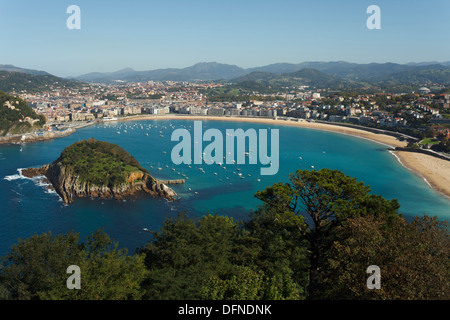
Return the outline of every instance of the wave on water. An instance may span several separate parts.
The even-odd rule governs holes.
[[[53,189],[49,189],[47,188],[45,192],[48,194],[57,194],[57,192]]]
[[[4,177],[4,180],[11,181],[17,180],[20,179],[27,179],[31,180],[30,178],[23,176],[22,171],[25,168],[20,168],[16,170],[20,173],[19,174],[9,175]]]
[[[6,176],[5,175],[4,180],[11,181],[15,180],[22,179],[21,175],[17,174],[14,175]]]
[[[10,175],[4,177],[4,180],[10,181],[21,180],[30,180],[34,182],[36,186],[41,187],[45,189],[45,193],[49,194],[53,194],[57,195],[57,192],[52,188],[48,188],[51,187],[51,184],[45,180],[43,179],[47,178],[43,175],[38,176],[31,178],[27,177],[22,174],[22,170],[24,170],[24,168],[20,168],[16,170],[19,172],[18,174]]]
[[[408,167],[401,161],[400,157],[399,157],[392,151],[388,151],[394,156],[395,156],[399,163],[405,168],[415,174],[422,178],[427,184],[430,188],[434,188],[433,187],[429,182],[423,175],[416,171]]]
[[[24,196],[24,195],[17,191],[13,189],[10,189],[18,196],[22,196],[20,197]]]

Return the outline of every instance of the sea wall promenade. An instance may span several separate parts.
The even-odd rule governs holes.
[[[42,141],[62,137],[67,136],[75,132],[77,130],[74,128],[69,128],[64,130],[58,131],[39,132],[20,134],[11,135],[0,137],[0,144],[9,144],[13,143],[16,144],[28,142]]]
[[[404,147],[397,147],[393,150],[397,151],[412,152],[416,153],[420,153],[428,155],[445,160],[450,161],[450,156],[427,149],[415,149]]]
[[[98,123],[98,121],[91,121],[87,122],[78,123],[69,127],[66,127],[60,130],[44,131],[33,132],[29,133],[17,134],[8,135],[0,137],[0,144],[16,144],[41,141],[53,139],[67,136],[76,132],[76,130]]]

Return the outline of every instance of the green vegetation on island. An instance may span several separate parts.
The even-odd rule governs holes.
[[[12,96],[4,92],[0,91],[0,136],[3,136],[9,133],[12,134],[20,134],[25,133],[42,128],[45,123],[45,117],[41,115],[37,115],[33,109],[27,105],[27,102],[17,97]]]
[[[150,175],[147,169],[141,167],[137,160],[121,147],[114,144],[91,138],[77,142],[65,148],[59,157],[51,164],[44,165],[40,168],[30,168],[21,170],[23,175],[30,178],[43,175],[61,197],[65,204],[72,204],[75,198],[86,197],[108,199],[121,199],[125,197],[135,195],[138,191],[154,196],[163,197],[171,201],[175,199],[176,193],[162,182]]]
[[[98,230],[84,243],[78,244],[79,237],[73,233],[56,236],[49,233],[19,241],[1,261],[0,272],[0,299],[187,299],[233,300],[324,299],[378,299],[382,300],[411,299],[450,299],[450,236],[448,224],[426,216],[407,221],[398,213],[399,205],[396,200],[388,200],[370,193],[370,188],[337,170],[322,169],[310,171],[300,170],[291,175],[289,183],[277,183],[255,194],[264,204],[252,212],[248,221],[238,222],[225,216],[209,215],[192,219],[183,214],[173,218],[167,218],[158,232],[152,232],[154,237],[148,244],[128,256],[114,246],[108,236]],[[81,268],[81,290],[66,289],[67,266],[74,264]],[[379,265],[381,274],[381,289],[371,290],[367,288],[367,268],[372,265]]]
[[[139,162],[125,150],[118,145],[103,141],[98,141],[92,138],[91,139],[79,141],[65,148],[58,159],[54,162],[60,163],[70,172],[77,175],[82,181],[92,185],[116,186],[122,184],[127,183],[127,179],[131,173],[139,172],[148,173],[148,170],[140,166]]]

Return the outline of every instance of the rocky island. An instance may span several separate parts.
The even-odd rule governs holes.
[[[39,168],[23,169],[22,174],[28,177],[44,176],[63,200],[65,204],[71,204],[75,198],[91,197],[120,199],[142,192],[154,196],[163,197],[171,201],[175,200],[176,193],[162,182],[151,176],[145,168],[141,167],[137,160],[121,147],[114,144],[91,138],[77,142],[65,148],[58,159],[52,163]]]

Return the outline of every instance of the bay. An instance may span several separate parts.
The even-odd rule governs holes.
[[[119,243],[119,247],[128,248],[130,253],[150,240],[153,236],[144,229],[157,230],[166,217],[173,217],[185,210],[190,218],[210,213],[231,216],[237,220],[247,220],[250,211],[262,203],[254,197],[255,192],[279,181],[288,182],[288,175],[298,169],[325,168],[338,169],[370,186],[373,194],[379,194],[388,199],[397,198],[401,206],[400,210],[408,220],[422,214],[435,215],[447,221],[450,217],[450,200],[432,189],[420,178],[402,166],[395,157],[386,150],[386,146],[366,140],[336,133],[289,126],[241,122],[203,121],[204,130],[214,128],[221,130],[225,136],[225,129],[280,129],[280,165],[278,173],[272,176],[260,176],[260,165],[229,165],[174,165],[171,160],[171,150],[177,144],[170,139],[173,129],[180,128],[193,129],[193,120],[147,120],[143,121],[112,122],[86,127],[67,137],[48,141],[0,147],[0,255],[4,255],[18,239],[50,231],[54,234],[63,233],[73,230],[85,236],[100,227]],[[162,179],[175,179],[187,177],[185,185],[173,185],[173,189],[180,195],[180,201],[172,202],[146,196],[130,198],[124,201],[93,199],[77,199],[71,206],[65,206],[57,194],[46,189],[46,185],[37,179],[27,179],[20,176],[20,168],[37,167],[53,162],[65,147],[77,141],[91,137],[120,145],[136,158],[154,177]]]

